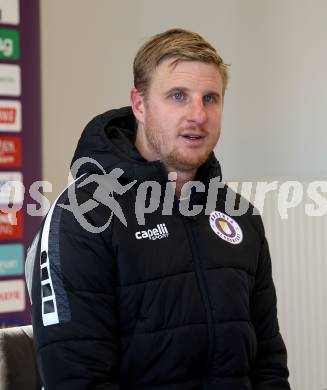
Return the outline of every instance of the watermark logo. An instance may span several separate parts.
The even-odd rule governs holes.
[[[213,211],[210,215],[209,219],[210,225],[213,231],[222,239],[232,244],[236,245],[241,243],[243,238],[243,234],[241,229],[238,223],[234,219],[227,215],[223,213],[218,211]]]
[[[181,196],[178,200],[175,195],[177,175],[174,171],[168,174],[166,183],[153,180],[149,181],[140,181],[136,187],[137,180],[128,181],[123,175],[124,171],[120,168],[115,168],[107,172],[103,168],[97,161],[91,158],[79,158],[72,167],[72,177],[78,177],[79,170],[85,163],[84,172],[100,172],[85,174],[79,177],[67,190],[67,201],[60,205],[64,209],[72,213],[83,228],[92,233],[99,233],[105,230],[110,224],[114,215],[126,228],[128,218],[135,218],[139,226],[145,226],[149,215],[154,214],[165,216],[172,215],[173,210],[186,217],[201,215],[211,216],[212,213],[221,211],[235,222],[233,218],[247,214],[262,215],[267,208],[267,198],[269,203],[269,208],[273,207],[283,220],[287,220],[296,208],[301,207],[302,212],[311,217],[321,217],[327,215],[327,181],[315,181],[304,183],[296,181],[246,182],[224,183],[217,177],[212,178],[207,186],[199,181],[191,181],[184,184],[181,190]],[[23,185],[21,172],[0,172],[0,210],[6,214],[10,214],[10,224],[17,224],[17,213],[24,207],[24,196],[27,191],[30,196],[36,203],[28,203],[26,209],[28,215],[42,217],[46,215],[51,205],[44,193],[52,191],[52,183],[45,181],[35,181],[28,190]],[[223,218],[214,225],[215,233],[220,232],[221,237],[236,238],[238,231],[231,221]],[[109,216],[101,222],[102,226],[94,226],[90,221],[87,214],[97,207],[101,207],[101,214]],[[87,186],[92,189],[90,195],[84,203],[79,203],[76,192]],[[133,188],[133,191],[127,202],[128,206],[128,216],[123,206],[126,202],[125,198],[119,198]],[[222,206],[217,210],[217,200]],[[96,165],[96,170],[89,165]],[[148,231],[140,228],[140,232]],[[193,202],[198,198],[200,202]],[[241,198],[237,193],[243,194]],[[234,237],[234,228],[236,233]]]
[[[121,223],[127,226],[127,222],[124,214],[118,202],[114,197],[114,194],[122,195],[130,189],[136,182],[136,179],[130,183],[123,186],[119,183],[118,178],[122,176],[124,172],[121,168],[114,168],[111,172],[107,174],[101,165],[93,159],[89,158],[81,158],[76,161],[71,168],[72,175],[76,177],[81,166],[85,164],[94,164],[101,170],[102,174],[93,174],[89,175],[84,179],[80,181],[78,179],[76,186],[74,184],[68,188],[68,193],[69,205],[60,204],[60,207],[72,212],[77,220],[83,228],[92,233],[98,233],[103,232],[110,224],[114,214],[119,219]],[[101,226],[94,226],[86,219],[85,215],[100,205],[103,205],[109,208],[110,212],[107,222]],[[82,204],[79,204],[76,196],[76,187],[81,188],[93,182],[97,187],[93,194],[93,198],[88,200]]]

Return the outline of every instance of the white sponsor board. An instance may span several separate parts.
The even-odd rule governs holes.
[[[20,0],[0,0],[0,24],[11,24],[15,25],[19,24],[20,20],[19,1]]]
[[[22,127],[22,122],[21,105],[20,101],[12,100],[0,100],[0,131],[13,132],[17,132],[21,131]]]
[[[18,172],[0,172],[0,206],[22,205],[24,198],[24,190],[22,173]]]
[[[23,280],[12,280],[8,281],[0,281],[0,313],[5,313],[16,312],[25,310],[25,284]]]
[[[0,95],[9,96],[21,96],[21,70],[18,65],[14,65],[0,64]]]

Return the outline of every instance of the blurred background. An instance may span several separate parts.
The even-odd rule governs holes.
[[[138,48],[149,36],[172,27],[181,27],[199,32],[215,46],[225,62],[230,64],[230,83],[226,94],[222,135],[215,152],[222,166],[223,180],[231,182],[240,191],[243,182],[276,182],[276,189],[266,198],[263,214],[272,257],[274,278],[277,290],[280,327],[288,349],[292,390],[321,390],[327,387],[327,309],[325,303],[327,292],[327,243],[327,188],[322,185],[319,198],[324,207],[318,216],[306,216],[305,204],[315,204],[308,194],[308,188],[313,181],[327,182],[326,146],[327,78],[325,74],[327,67],[327,0],[179,0],[137,0],[68,0],[31,0],[26,19],[21,21],[21,34],[29,36],[32,41],[25,48],[21,47],[23,61],[34,65],[32,70],[36,95],[29,100],[23,101],[23,112],[32,110],[40,122],[23,129],[26,140],[39,126],[40,132],[33,136],[33,146],[23,139],[25,147],[22,172],[30,163],[28,179],[46,180],[52,184],[52,191],[45,195],[52,202],[67,184],[70,162],[82,130],[92,117],[109,109],[129,104],[129,93],[132,86],[132,62]],[[278,206],[281,185],[289,181],[297,182],[303,190],[300,202],[295,202],[282,219]],[[24,251],[37,226],[31,222],[29,232],[24,235]],[[0,0],[0,8],[9,0]],[[246,196],[253,199],[253,191]],[[33,84],[29,92],[33,95]]]

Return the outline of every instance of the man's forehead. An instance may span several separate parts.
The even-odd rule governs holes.
[[[168,59],[159,64],[152,76],[152,81],[162,84],[167,83],[184,82],[188,83],[199,82],[205,84],[212,84],[219,88],[222,86],[222,78],[219,70],[217,64],[190,60],[181,60],[176,63],[176,59]]]

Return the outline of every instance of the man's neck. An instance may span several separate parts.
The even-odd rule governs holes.
[[[175,192],[177,197],[180,198],[181,194],[181,191],[185,183],[189,182],[193,180],[196,174],[197,169],[192,170],[182,171],[177,171],[176,169],[169,167],[166,166],[166,171],[167,169],[168,174],[175,172],[177,175],[175,182],[176,182],[176,188]]]

